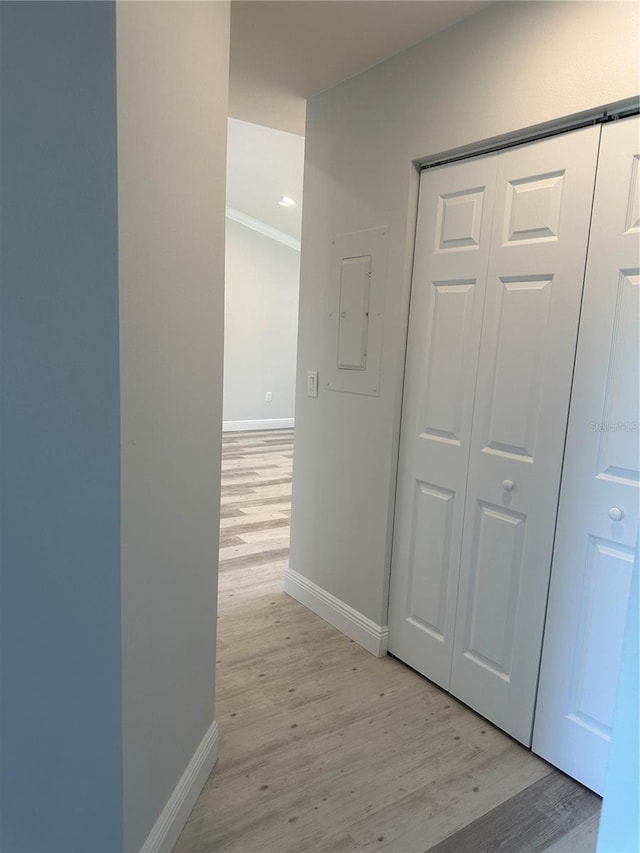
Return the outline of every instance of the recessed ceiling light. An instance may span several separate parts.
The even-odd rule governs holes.
[[[278,202],[280,206],[289,208],[297,206],[297,202],[292,198],[287,196],[282,196]]]

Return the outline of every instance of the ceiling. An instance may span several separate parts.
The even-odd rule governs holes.
[[[231,4],[231,40],[229,114],[235,118],[298,134],[304,134],[306,99],[351,77],[475,13],[489,4],[488,0],[408,0],[254,0],[234,0]]]
[[[231,4],[230,114],[228,134],[227,204],[229,216],[251,227],[272,229],[300,241],[306,99],[353,76],[487,6],[488,2],[421,0],[247,0],[234,0]],[[282,196],[292,196],[299,204],[294,208],[281,208],[277,203]]]
[[[298,135],[230,118],[228,124],[227,173],[227,208],[232,217],[237,217],[238,212],[299,241],[300,237],[304,147],[304,138]],[[278,200],[283,196],[290,196],[299,204],[293,208],[285,208],[278,205]]]

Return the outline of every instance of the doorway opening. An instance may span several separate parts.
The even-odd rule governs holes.
[[[225,330],[219,596],[220,611],[254,597],[283,591],[284,572],[288,565],[296,369],[304,136],[230,118],[228,122],[225,283]]]

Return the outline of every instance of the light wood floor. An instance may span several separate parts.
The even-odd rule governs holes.
[[[392,657],[376,659],[281,591],[288,553],[292,440],[290,431],[262,433],[230,434],[224,437],[220,569],[220,603],[215,717],[221,728],[220,757],[175,848],[176,853],[280,853],[370,851],[393,853],[456,853],[547,851],[558,853],[590,853],[595,849],[600,799],[554,769],[451,697]]]

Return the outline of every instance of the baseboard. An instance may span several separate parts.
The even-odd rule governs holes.
[[[379,625],[303,576],[287,567],[284,579],[284,591],[299,602],[334,626],[377,657],[383,657],[387,654],[388,636],[388,627]]]
[[[140,853],[171,853],[176,842],[217,759],[219,738],[219,731],[217,723],[213,721],[189,763],[186,769],[146,840]]]
[[[281,418],[277,419],[246,420],[232,421],[223,421],[223,432],[242,431],[253,431],[275,429],[285,429],[294,427],[294,418]]]

